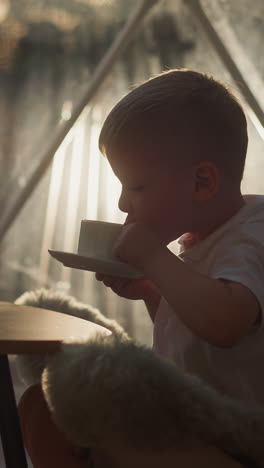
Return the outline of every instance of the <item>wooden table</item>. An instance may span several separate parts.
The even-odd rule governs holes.
[[[27,464],[17,411],[15,397],[7,355],[10,354],[42,354],[53,353],[59,350],[62,343],[70,339],[90,338],[94,337],[96,333],[111,335],[110,331],[100,326],[82,319],[49,310],[26,306],[18,305],[6,302],[0,302],[0,431],[4,455],[6,464],[6,468],[26,468]]]

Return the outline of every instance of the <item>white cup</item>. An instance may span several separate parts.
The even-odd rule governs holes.
[[[117,260],[112,253],[113,247],[120,233],[123,226],[122,224],[106,222],[102,221],[90,220],[82,220],[80,229],[78,249],[78,254],[89,257],[94,258],[105,260]]]

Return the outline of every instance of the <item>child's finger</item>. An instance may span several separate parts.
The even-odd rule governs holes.
[[[100,279],[106,287],[110,287],[113,291],[117,293],[121,292],[124,287],[131,281],[129,279],[114,276],[106,275],[100,275]]]
[[[104,276],[103,280],[102,280],[105,286],[111,287],[116,285],[120,282],[120,278],[109,276]]]
[[[103,275],[100,273],[96,272],[95,276],[97,280],[102,281],[103,279]]]
[[[115,276],[107,275],[100,273],[96,272],[95,276],[97,280],[105,282],[103,281],[107,280],[106,281],[110,280],[114,280],[118,278]]]

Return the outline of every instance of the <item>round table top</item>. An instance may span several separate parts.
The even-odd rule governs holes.
[[[93,338],[98,333],[100,334],[111,335],[112,332],[103,327],[83,319],[50,310],[33,307],[25,305],[18,305],[6,302],[0,302],[0,354],[52,353],[58,350],[63,342],[68,340]]]

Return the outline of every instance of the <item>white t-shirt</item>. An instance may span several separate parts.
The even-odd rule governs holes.
[[[262,318],[264,314],[264,196],[260,195],[245,196],[246,203],[239,212],[218,229],[201,242],[186,250],[182,246],[179,257],[197,271],[215,279],[225,279],[241,283],[249,288],[256,297],[260,305],[262,314],[260,325],[237,344],[227,348],[210,345],[195,335],[187,328],[167,302],[162,298],[155,317],[153,346],[154,350],[163,356],[173,360],[180,369],[196,375],[219,390],[231,396],[245,401],[264,403],[264,324]],[[178,243],[183,243],[181,238]]]

